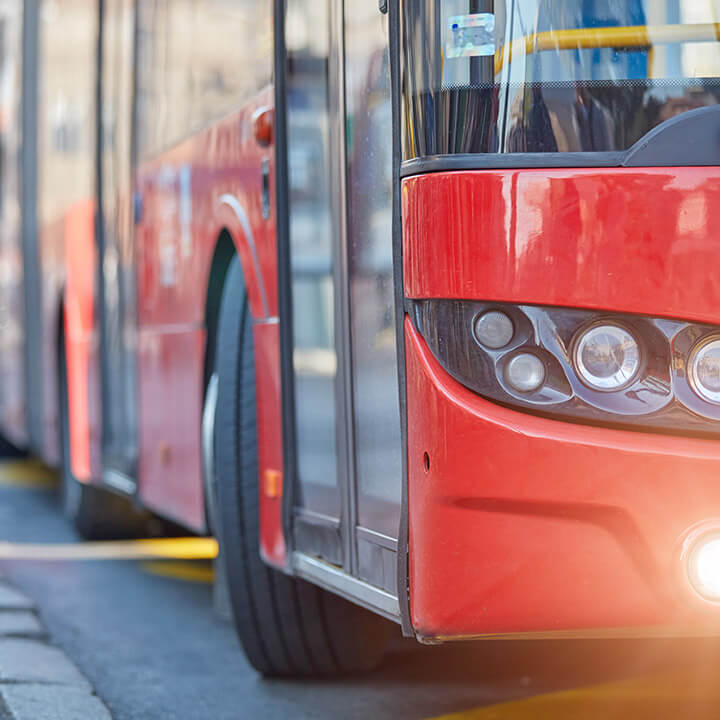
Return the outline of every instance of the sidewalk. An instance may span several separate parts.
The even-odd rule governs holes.
[[[0,576],[0,720],[111,720],[111,715],[103,703],[95,694],[87,679],[61,650],[50,643],[31,600],[13,588]]]

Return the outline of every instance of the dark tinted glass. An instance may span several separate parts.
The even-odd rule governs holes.
[[[720,49],[717,20],[720,3],[713,0],[419,0],[403,0],[404,158],[453,153],[486,153],[616,151],[626,149],[660,123],[688,110],[720,102]]]

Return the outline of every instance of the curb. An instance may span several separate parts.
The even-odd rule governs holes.
[[[47,633],[38,616],[34,602],[0,578],[0,720],[112,720],[107,708],[94,692],[89,682],[61,649],[49,643]]]

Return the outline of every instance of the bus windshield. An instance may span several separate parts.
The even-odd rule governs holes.
[[[653,128],[682,112],[720,103],[720,1],[711,0],[403,0],[403,159],[457,153],[536,153],[621,151],[630,147]]]

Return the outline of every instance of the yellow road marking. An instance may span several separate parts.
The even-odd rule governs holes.
[[[111,541],[64,544],[32,544],[0,542],[0,559],[57,560],[151,559],[156,558],[169,558],[189,560],[198,559],[214,559],[218,552],[217,540],[210,538],[185,537],[180,538],[145,539],[126,541]]]
[[[0,461],[0,486],[39,489],[48,489],[56,487],[58,482],[57,474],[38,461],[18,460]]]
[[[580,717],[584,720],[658,720],[662,718],[706,720],[717,715],[720,704],[720,686],[717,682],[717,666],[704,667],[630,679],[610,683],[539,695],[521,700],[487,706],[437,717],[433,720],[576,720]]]
[[[148,573],[182,580],[192,582],[212,584],[214,579],[214,572],[211,565],[191,563],[192,562],[172,561],[147,561],[140,564],[140,568],[144,571]]]

